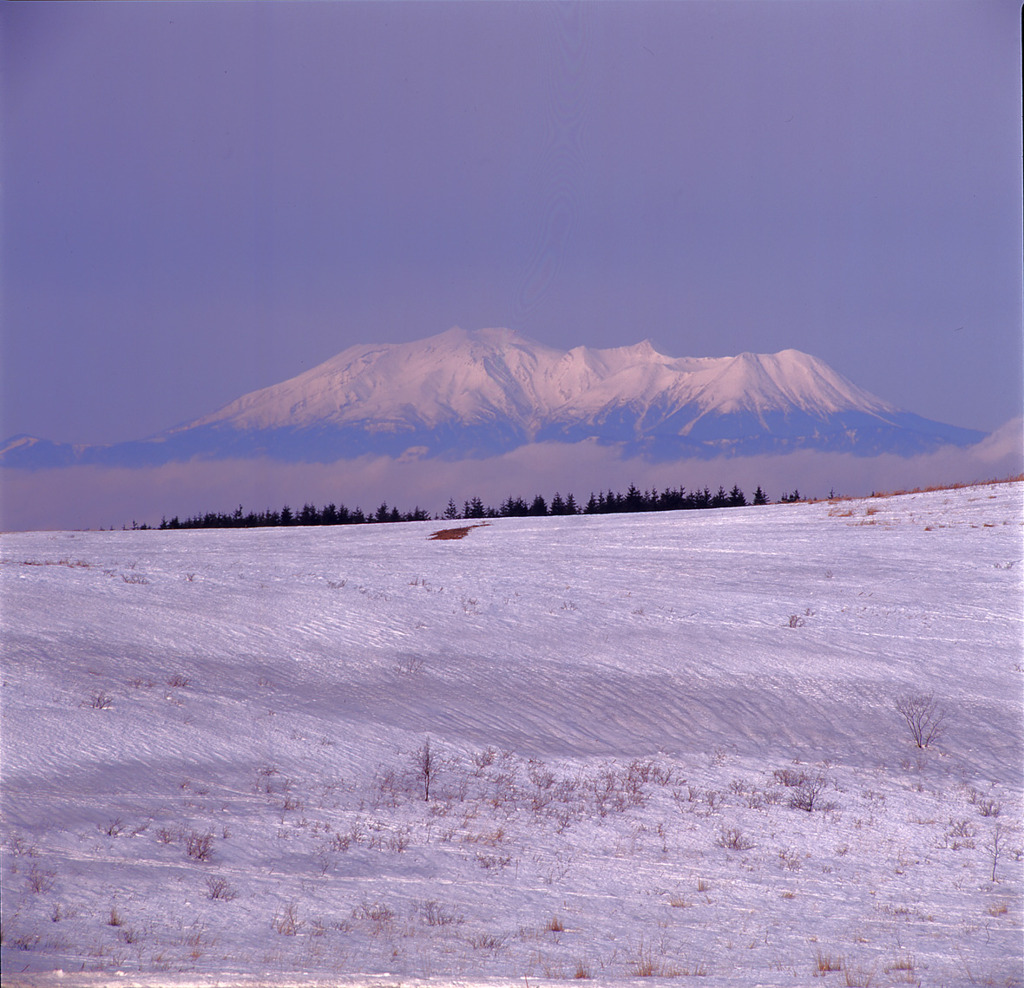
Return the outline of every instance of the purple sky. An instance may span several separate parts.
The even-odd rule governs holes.
[[[141,438],[307,369],[355,342],[415,340],[450,327],[507,326],[556,347],[625,345],[648,337],[666,354],[711,356],[794,347],[815,354],[868,390],[926,417],[990,431],[1021,412],[1021,117],[1018,0],[975,2],[716,2],[592,3],[568,8],[539,3],[3,4],[0,8],[2,83],[2,433],[91,442]]]

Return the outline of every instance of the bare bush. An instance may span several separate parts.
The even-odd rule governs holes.
[[[478,852],[475,856],[475,859],[480,866],[486,870],[494,868],[501,870],[511,865],[512,861],[512,855],[505,855],[501,856],[495,855],[486,855]]]
[[[976,803],[979,814],[984,817],[999,817],[1002,807],[996,800],[989,798],[979,798]]]
[[[821,796],[827,790],[828,780],[822,773],[812,776],[804,776],[801,782],[793,789],[789,802],[789,807],[811,812],[816,808],[820,809],[825,808],[822,804]]]
[[[923,749],[937,742],[944,732],[945,711],[936,702],[932,693],[925,695],[902,695],[895,700],[895,707],[905,722],[913,740],[917,747]]]
[[[431,750],[429,736],[423,746],[417,753],[416,760],[416,769],[423,785],[424,801],[430,802],[430,784],[436,768],[435,759]]]
[[[804,772],[789,768],[774,770],[773,775],[776,781],[788,788],[799,786],[804,783],[807,777]]]
[[[138,943],[142,940],[142,933],[134,928],[124,927],[119,930],[119,936],[123,942],[130,945]]]
[[[976,845],[974,839],[975,831],[967,819],[956,820],[950,819],[949,828],[944,834],[944,846],[958,851],[962,848],[973,849]]]
[[[374,934],[378,935],[386,931],[395,918],[395,913],[393,909],[384,903],[379,902],[371,903],[364,903],[352,910],[352,919],[365,921],[370,923]]]
[[[643,978],[652,977],[672,978],[680,976],[683,972],[679,969],[654,956],[653,949],[641,939],[635,954],[630,963],[630,971],[634,976]]]
[[[34,893],[43,893],[51,891],[55,885],[56,877],[56,872],[52,870],[41,870],[34,863],[27,876],[28,885],[30,890]]]
[[[8,839],[6,843],[12,854],[19,856],[35,857],[39,855],[35,846],[29,844],[19,833],[13,833]]]
[[[201,833],[194,830],[185,835],[185,847],[187,856],[194,860],[205,862],[211,861],[212,856],[214,833]]]
[[[233,887],[231,887],[226,878],[215,878],[211,877],[206,880],[208,892],[208,896],[211,900],[232,901],[239,895]]]
[[[435,900],[428,900],[421,904],[420,909],[424,922],[430,926],[440,927],[464,923],[464,917],[453,913]]]
[[[577,980],[588,980],[592,978],[591,969],[585,960],[579,958],[575,963],[573,978]]]
[[[402,658],[396,663],[395,670],[398,674],[403,675],[412,676],[422,671],[424,666],[423,660],[416,656],[410,655]]]
[[[991,861],[991,881],[996,883],[997,866],[1000,858],[1005,851],[1006,837],[1004,829],[1000,823],[996,822],[990,839],[985,841],[984,846],[989,853]]]
[[[298,910],[295,903],[290,903],[282,909],[276,912],[272,924],[275,931],[282,935],[295,936],[303,924],[298,917]]]
[[[92,709],[109,709],[113,704],[113,697],[103,691],[94,691],[86,701],[83,701],[82,705]]]
[[[470,938],[469,943],[474,949],[496,951],[503,949],[505,945],[507,937],[499,934],[491,934],[481,933]]]
[[[903,979],[910,983],[918,983],[914,980],[915,962],[913,956],[909,954],[901,954],[895,956],[892,962],[885,965],[883,969],[886,974],[891,974],[902,975]]]
[[[875,966],[869,967],[858,965],[856,966],[843,966],[844,985],[848,988],[871,988],[875,974]]]
[[[721,847],[732,850],[742,851],[751,849],[754,845],[743,834],[738,828],[723,828],[720,833],[717,843]]]

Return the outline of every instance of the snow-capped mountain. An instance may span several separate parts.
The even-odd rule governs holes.
[[[285,460],[329,461],[366,453],[454,458],[493,455],[536,441],[591,442],[620,445],[628,452],[664,459],[788,451],[801,448],[848,451],[866,455],[887,452],[908,455],[950,444],[965,446],[983,439],[982,433],[930,421],[898,409],[858,387],[818,359],[795,350],[717,358],[675,358],[658,353],[648,341],[622,348],[557,350],[505,329],[452,330],[412,343],[358,345],[287,381],[248,394],[212,413],[144,441],[107,446],[71,447],[19,435],[0,448],[0,464],[22,467],[77,462],[148,464],[180,459],[265,455]]]

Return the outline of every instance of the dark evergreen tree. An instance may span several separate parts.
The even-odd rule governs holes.
[[[624,502],[624,510],[628,512],[635,512],[643,510],[644,504],[644,497],[634,484],[630,484],[625,496]]]
[[[529,506],[523,498],[513,497],[510,495],[502,505],[499,514],[505,517],[523,517],[529,514]]]
[[[738,485],[734,485],[729,495],[728,504],[732,507],[746,506],[747,502],[744,494]]]
[[[768,500],[759,484],[755,491],[753,499],[753,504],[757,506],[766,505]]]

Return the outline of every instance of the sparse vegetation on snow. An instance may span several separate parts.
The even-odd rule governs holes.
[[[668,979],[713,986],[1022,984],[1022,517],[1024,485],[1019,482],[867,500],[694,512],[494,519],[464,539],[430,540],[437,523],[323,529],[9,534],[0,543],[3,617],[2,961],[4,984],[518,984],[577,979],[602,984]]]

